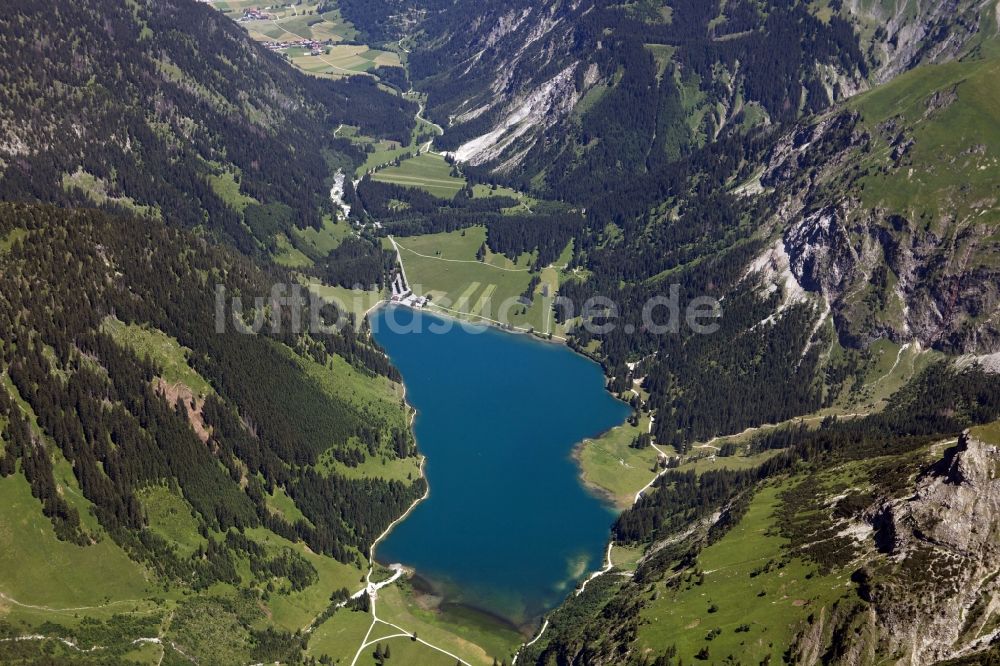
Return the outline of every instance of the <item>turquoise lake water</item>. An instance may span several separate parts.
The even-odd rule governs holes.
[[[605,391],[601,367],[564,347],[489,328],[472,332],[458,323],[400,307],[386,307],[371,315],[374,335],[403,375],[409,403],[419,411],[413,426],[420,451],[427,456],[426,472],[431,493],[377,548],[378,561],[409,565],[445,599],[496,614],[518,625],[526,624],[559,603],[588,572],[601,567],[614,511],[582,486],[572,452],[574,445],[624,422],[630,409]],[[433,333],[429,329],[450,326],[447,333]],[[421,332],[409,331],[420,320],[423,324]]]

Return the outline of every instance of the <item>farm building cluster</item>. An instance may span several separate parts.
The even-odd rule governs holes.
[[[392,295],[391,302],[400,304],[419,309],[424,307],[428,303],[429,299],[424,297],[416,296],[407,285],[405,279],[401,274],[397,274],[391,284]]]
[[[241,22],[261,20],[262,21],[273,20],[277,17],[273,15],[256,8],[249,8],[244,9],[243,16],[238,20]]]
[[[261,42],[264,47],[275,52],[280,52],[293,47],[297,47],[309,50],[309,54],[313,56],[321,55],[325,52],[326,48],[334,44],[333,40],[329,40],[323,41],[307,39],[300,39],[293,41],[269,41]]]

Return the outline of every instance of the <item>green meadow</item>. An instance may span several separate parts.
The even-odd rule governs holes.
[[[357,662],[358,666],[380,666],[384,663],[418,664],[429,666],[451,666],[455,665],[455,659],[441,652],[409,638],[397,636],[368,647],[359,658]],[[391,656],[385,660],[376,660],[375,655],[377,646],[384,650],[388,648]],[[395,633],[399,631],[391,630]]]
[[[318,261],[326,257],[348,237],[355,233],[348,221],[338,221],[329,216],[324,216],[321,229],[308,228],[304,229],[292,228],[289,235],[280,232],[275,239],[276,248],[272,254],[275,263],[293,269],[303,269],[312,267]]]
[[[379,618],[413,631],[421,638],[457,656],[474,665],[490,666],[494,659],[511,661],[512,656],[524,639],[521,634],[489,617],[470,609],[433,607],[417,598],[411,586],[405,581],[379,590],[377,610]],[[399,631],[383,626],[382,631],[388,630],[390,634]],[[454,664],[454,659],[447,663]]]
[[[637,427],[627,424],[614,428],[598,438],[585,440],[576,450],[575,455],[581,467],[581,475],[584,483],[612,501],[619,510],[630,507],[634,501],[636,493],[647,485],[656,474],[657,452],[652,446],[642,449],[636,449],[629,446],[640,434],[648,431],[649,419],[644,415]]]
[[[161,211],[155,207],[138,204],[131,198],[124,196],[118,197],[109,195],[107,190],[108,186],[105,181],[79,168],[75,173],[63,175],[62,186],[64,190],[78,190],[84,193],[90,200],[99,205],[110,202],[127,208],[140,215],[160,217]]]
[[[552,266],[539,272],[540,282],[534,290],[532,303],[529,307],[517,301],[527,289],[533,277],[530,268],[535,258],[533,253],[527,253],[513,261],[505,256],[487,251],[482,262],[475,257],[487,238],[485,227],[472,227],[463,230],[395,239],[410,287],[419,295],[431,298],[430,309],[474,320],[502,321],[522,330],[530,329],[538,333],[562,336],[564,330],[553,321],[550,302],[557,292],[562,274]],[[546,288],[549,295],[548,299],[542,295]]]
[[[15,243],[27,235],[27,230],[20,228],[15,228],[2,238],[0,238],[0,253],[4,253],[9,252]]]
[[[1000,444],[1000,420],[989,424],[976,427],[971,429],[971,435],[976,438],[986,443],[993,444]]]
[[[186,556],[192,556],[198,548],[206,545],[207,541],[198,531],[198,522],[191,507],[177,489],[163,486],[150,486],[139,493],[140,501],[149,521],[150,530],[174,545],[178,552]]]
[[[539,203],[538,200],[524,193],[505,186],[493,186],[482,184],[475,184],[473,187],[473,198],[508,197],[519,201],[518,205],[514,207],[504,209],[503,212],[509,214],[529,214],[533,212],[533,208]]]
[[[325,47],[321,53],[315,55],[300,49],[288,49],[288,59],[294,66],[310,74],[335,78],[365,73],[379,66],[402,66],[397,54],[389,52],[374,50],[364,45],[342,44]]]
[[[338,221],[329,216],[324,216],[321,228],[317,230],[311,227],[303,229],[293,228],[292,232],[296,247],[314,259],[324,258],[347,238],[356,234],[349,221]]]
[[[365,45],[354,43],[359,35],[350,23],[344,19],[338,9],[320,12],[320,3],[289,4],[264,7],[260,3],[246,0],[211,1],[212,6],[226,14],[235,21],[241,18],[245,9],[260,9],[273,18],[263,20],[238,21],[255,41],[291,43],[304,39],[330,43],[325,45],[317,56],[297,46],[285,50],[289,62],[304,71],[319,76],[338,78],[365,73],[378,66],[401,66],[400,56],[396,52],[373,49]]]
[[[425,190],[431,194],[444,199],[452,199],[465,185],[465,180],[452,175],[453,167],[445,161],[443,156],[432,153],[423,153],[418,156],[403,160],[398,166],[393,166],[377,171],[373,176],[374,180],[382,182]]]
[[[32,495],[30,486],[22,473],[0,479],[0,594],[0,618],[15,619],[27,612],[29,617],[43,613],[59,618],[71,618],[82,611],[74,610],[87,606],[103,615],[125,611],[133,607],[149,608],[145,600],[154,590],[142,568],[130,560],[124,551],[104,533],[95,534],[100,539],[96,544],[84,547],[58,540],[50,520],[42,514],[42,503]]]
[[[377,290],[360,290],[328,285],[314,280],[305,282],[307,288],[318,296],[341,308],[347,313],[353,314],[357,325],[360,326],[366,313],[385,299],[387,294]]]
[[[314,629],[310,637],[306,653],[318,659],[325,655],[338,664],[349,664],[366,635],[373,619],[369,613],[342,608],[335,612],[333,616]]]
[[[862,163],[868,174],[864,179],[863,204],[867,207],[881,207],[902,212],[910,219],[923,221],[932,228],[938,219],[954,217],[957,221],[993,224],[1000,222],[1000,212],[987,202],[995,200],[995,184],[1000,177],[1000,161],[989,148],[1000,143],[1000,88],[996,85],[1000,72],[1000,57],[984,60],[970,60],[922,67],[902,75],[889,84],[859,96],[848,105],[860,111],[866,128],[876,139],[873,150]],[[892,163],[891,135],[879,131],[882,126],[896,118],[893,134],[903,129],[906,137],[914,142],[897,168],[879,168]]]
[[[113,317],[106,317],[103,323],[103,329],[117,342],[135,352],[138,356],[151,359],[161,368],[161,377],[167,384],[181,384],[190,389],[194,395],[204,397],[213,392],[209,383],[190,367],[186,358],[190,350],[182,346],[173,338],[156,329],[132,324],[128,325]]]
[[[0,619],[21,635],[71,636],[117,614],[143,620],[142,626],[130,632],[85,634],[110,663],[127,657],[145,663],[179,663],[185,661],[175,649],[154,644],[130,644],[137,637],[163,636],[188,655],[204,662],[247,662],[252,640],[240,621],[253,616],[252,627],[263,628],[267,622],[292,633],[312,624],[329,606],[331,591],[345,588],[353,592],[363,587],[363,569],[312,552],[303,542],[292,542],[262,528],[246,529],[245,536],[261,545],[269,558],[290,549],[314,566],[319,578],[303,590],[294,590],[283,577],[269,578],[264,596],[250,607],[234,585],[218,583],[200,593],[159,578],[132,560],[98,523],[61,451],[42,434],[32,411],[5,374],[3,385],[51,453],[58,492],[79,512],[83,526],[93,543],[84,547],[57,540],[51,523],[21,472],[0,479]],[[318,389],[346,400],[360,413],[398,428],[405,428],[408,416],[400,407],[403,388],[386,379],[371,379],[335,356],[326,366],[282,348],[316,383]],[[150,532],[165,540],[182,557],[190,556],[208,543],[193,508],[176,486],[150,485],[137,493]],[[188,365],[186,349],[158,330],[130,325],[109,317],[103,327],[119,344],[153,360],[161,367],[164,381],[187,386],[200,396],[211,392],[211,386]],[[370,615],[341,610],[325,621],[309,639],[309,654],[350,661],[370,623]],[[384,461],[371,455],[359,468],[336,470],[352,477],[415,478],[420,474],[418,459]],[[280,486],[265,498],[269,509],[293,522],[305,516]],[[39,641],[38,649],[72,657],[72,650],[59,642]],[[237,573],[246,581],[257,580],[246,558],[236,558]],[[402,657],[417,649],[404,644],[396,652]],[[218,542],[224,535],[209,529],[209,535]],[[356,553],[363,567],[368,565],[360,553]]]
[[[308,256],[293,244],[285,234],[278,234],[275,239],[276,246],[273,254],[273,258],[276,263],[287,268],[296,269],[302,269],[311,267],[314,263]]]
[[[882,410],[891,396],[932,364],[944,358],[941,353],[912,344],[904,347],[886,339],[875,341],[868,349],[869,361],[862,369],[859,385],[846,387],[837,399],[829,413],[864,414]],[[833,354],[841,353],[842,349],[835,344]]]
[[[405,427],[407,423],[407,416],[400,406],[403,396],[403,387],[382,376],[374,378],[357,370],[340,357],[331,355],[326,365],[322,365],[310,358],[299,355],[285,345],[279,345],[281,352],[300,367],[309,378],[313,380],[319,389],[339,400],[346,402],[362,415],[374,421],[390,424],[396,427]]]
[[[665,646],[676,645],[679,657],[689,664],[702,649],[707,650],[706,663],[721,663],[731,658],[743,663],[781,662],[783,650],[810,614],[818,613],[849,591],[849,573],[820,575],[813,564],[788,556],[784,550],[787,540],[774,533],[774,513],[779,504],[778,496],[783,487],[771,485],[758,492],[743,519],[719,541],[703,550],[698,556],[696,572],[682,572],[677,588],[655,582],[647,592],[650,599],[642,611],[636,645],[641,653],[655,657]]]
[[[230,207],[239,212],[243,212],[250,204],[259,203],[256,199],[241,192],[240,183],[236,180],[238,171],[220,169],[219,172],[208,175],[208,182],[213,191],[218,196]]]

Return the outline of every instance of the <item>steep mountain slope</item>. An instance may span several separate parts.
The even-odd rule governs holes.
[[[996,316],[998,301],[997,181],[1000,177],[997,80],[1000,61],[992,59],[923,67],[902,76],[887,85],[854,100],[844,109],[788,136],[774,148],[760,182],[782,199],[774,220],[784,232],[780,242],[796,281],[808,290],[820,292],[832,307],[841,337],[857,346],[881,337],[957,352],[992,354],[1000,344]]]
[[[753,2],[729,8],[726,17],[705,3],[677,3],[661,8],[650,2],[618,7],[609,3],[584,2],[572,5],[561,3],[498,8],[475,18],[475,40],[470,48],[465,33],[449,32],[425,54],[418,53],[412,60],[413,77],[430,93],[430,111],[449,126],[443,143],[461,160],[525,178],[544,172],[546,188],[562,195],[572,178],[600,172],[605,179],[616,180],[716,138],[723,132],[739,132],[770,119],[792,119],[801,111],[828,106],[831,94],[817,68],[818,62],[856,82],[868,72],[850,26],[838,18],[827,24],[813,17],[803,5],[760,8]]]
[[[666,204],[622,222],[619,238],[583,244],[593,276],[563,292],[578,297],[611,292],[638,333],[580,337],[581,343],[598,345],[621,388],[637,377],[648,392],[656,443],[684,469],[662,471],[658,480],[615,525],[616,539],[626,553],[613,561],[628,578],[607,577],[551,615],[548,633],[521,656],[532,663],[688,663],[694,660],[757,663],[783,658],[794,663],[931,663],[950,658],[978,664],[996,656],[996,592],[993,579],[993,533],[996,428],[963,429],[995,418],[998,380],[979,369],[954,375],[953,359],[932,367],[892,398],[883,413],[821,417],[845,411],[839,395],[871,392],[893,374],[908,348],[986,355],[997,353],[997,149],[995,23],[986,21],[963,61],[923,65],[814,119],[740,144],[724,143],[664,172],[665,185],[647,178],[587,214],[608,216],[655,188]],[[680,283],[681,293],[725,296],[719,331],[709,336],[645,337],[635,313],[646,299],[664,291],[667,281]],[[865,389],[865,364],[877,341],[889,338],[904,346]],[[753,436],[711,440],[714,434],[740,432],[739,424],[775,423],[815,409],[815,419],[753,429]]]
[[[856,21],[872,67],[872,82],[883,83],[921,63],[941,63],[961,55],[984,28],[995,23],[996,4],[988,0],[979,2],[965,2],[953,0],[948,2],[921,2],[917,0],[907,0],[903,2],[887,2],[880,0],[863,0],[845,3],[844,8]]]
[[[605,180],[629,176],[689,148],[769,122],[782,122],[816,111],[920,63],[942,61],[960,55],[975,38],[994,4],[971,0],[944,3],[900,2],[765,2],[754,0],[722,3],[643,1],[623,4],[590,0],[569,3],[560,0],[542,3],[483,3],[467,6],[414,2],[385,3],[385,11],[412,18],[384,36],[420,38],[409,63],[415,86],[429,93],[429,112],[447,131],[440,145],[452,149],[457,159],[559,196],[578,198],[570,182],[599,172]],[[371,15],[348,4],[344,11],[362,26]]]
[[[295,227],[329,227],[330,189],[337,169],[353,169],[363,156],[333,133],[339,121],[350,121],[374,135],[410,137],[416,107],[366,81],[330,82],[307,78],[253,43],[230,21],[199,2],[28,2],[4,9],[0,29],[0,263],[0,660],[4,663],[212,663],[301,662],[309,645],[302,629],[347,632],[365,616],[362,600],[345,607],[369,570],[372,544],[425,490],[397,375],[380,349],[352,326],[331,328],[343,313],[298,288],[300,276],[273,266],[266,251]],[[327,257],[344,281],[382,280],[384,255],[375,242],[339,229],[342,237],[317,243],[316,257]],[[333,660],[346,647],[320,643],[312,653]],[[246,334],[256,321],[261,334]]]
[[[0,189],[5,199],[35,199],[66,204],[95,203],[137,209],[193,227],[204,224],[223,233],[247,252],[269,243],[273,229],[247,226],[246,213],[213,183],[229,180],[237,191],[265,205],[288,207],[282,226],[319,226],[321,213],[332,209],[327,196],[336,170],[362,158],[347,142],[334,139],[333,132],[339,122],[352,122],[374,135],[408,140],[416,108],[412,103],[379,90],[373,80],[325,81],[296,72],[277,57],[248,40],[242,30],[200,2],[111,3],[94,0],[64,4],[35,0],[9,8],[0,19],[0,53],[5,64],[0,77]]]
[[[412,74],[472,182],[505,180],[562,202],[476,196],[471,183],[450,200],[365,178],[352,201],[369,226],[401,235],[486,227],[488,251],[533,259],[531,274],[569,256],[560,293],[579,306],[594,295],[614,299],[617,310],[581,315],[619,325],[602,335],[580,326],[581,313],[556,313],[576,348],[604,363],[612,390],[630,399],[652,442],[684,469],[664,470],[614,526],[625,575],[603,575],[551,616],[551,630],[522,654],[523,663],[634,663],[782,658],[812,662],[961,658],[995,637],[993,439],[974,433],[945,455],[953,437],[1000,414],[998,379],[979,370],[935,364],[898,393],[894,372],[908,347],[980,355],[1000,352],[996,307],[997,113],[996,4],[976,2],[633,2],[454,3],[447,0],[342,0],[341,9],[372,39],[407,43]],[[367,595],[343,607],[362,579],[373,539],[425,489],[392,367],[364,335],[295,333],[290,302],[248,303],[299,277],[253,263],[295,226],[320,226],[335,171],[357,165],[361,155],[332,131],[342,121],[373,135],[410,139],[415,107],[363,80],[318,81],[294,72],[209,9],[191,2],[34,1],[1,16],[0,199],[42,200],[63,206],[0,204],[0,496],[10,500],[0,537],[1,660],[31,662],[37,634],[58,658],[243,663],[320,657],[348,660],[365,640]],[[325,276],[346,284],[383,279],[387,260],[374,238],[347,234],[348,241],[316,254]],[[682,327],[657,333],[643,308],[676,287],[681,307],[706,294],[722,303],[712,336]],[[215,284],[245,299],[243,321],[276,318],[283,326],[259,336],[217,335]],[[101,599],[103,561],[124,572]],[[898,342],[885,369],[874,342]],[[758,428],[751,437],[716,442],[715,437]],[[131,652],[152,644],[161,652],[141,659]],[[954,526],[982,530],[969,541]],[[771,427],[810,413],[808,422]],[[222,237],[243,253],[214,245]]]
[[[1000,408],[1000,379],[974,370],[960,374],[935,366],[881,414],[850,422],[827,421],[819,430],[801,426],[759,434],[748,443],[756,451],[784,449],[758,468],[740,470],[721,463],[707,472],[669,471],[616,525],[617,544],[625,552],[612,574],[600,577],[551,616],[549,630],[519,657],[528,663],[631,664],[667,665],[693,662],[841,664],[924,663],[981,652],[995,640],[997,591],[993,582],[996,485],[996,425],[961,433],[967,425],[991,420]]]
[[[217,312],[215,285],[243,295],[269,294],[273,282],[291,283],[290,276],[264,272],[240,254],[154,220],[19,204],[0,204],[0,282],[0,336],[4,353],[0,365],[0,492],[17,498],[25,481],[35,499],[0,509],[5,538],[0,631],[6,636],[37,635],[101,644],[97,660],[128,647],[133,639],[166,636],[161,646],[206,661],[219,649],[221,663],[297,659],[305,644],[291,635],[318,617],[325,621],[359,584],[374,539],[424,491],[398,390],[384,355],[347,330],[318,337],[295,331],[292,322],[302,317],[293,299]],[[94,582],[113,573],[87,553],[100,544],[101,551],[139,581],[103,598]],[[250,336],[232,328],[239,316],[263,320],[265,307],[281,327]],[[68,606],[107,626],[96,635],[64,617]],[[21,532],[21,519],[44,514],[52,524],[39,535]],[[46,559],[31,561],[33,548],[61,553],[64,569]],[[235,613],[233,633],[213,643],[208,637],[226,625],[226,613]],[[5,664],[19,657],[17,644],[0,642]],[[19,571],[39,582],[33,588],[18,581]]]

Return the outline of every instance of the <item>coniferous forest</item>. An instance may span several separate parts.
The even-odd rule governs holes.
[[[422,663],[432,657],[467,664],[674,666],[693,663],[993,663],[1000,650],[999,522],[1000,324],[996,81],[1000,73],[996,7],[971,0],[899,6],[831,0],[579,0],[328,0],[260,6],[189,0],[22,0],[0,11],[0,501],[0,663]],[[489,602],[452,595],[451,581],[376,562],[374,548],[430,492],[401,375],[364,320],[406,268],[395,239],[433,249],[411,250],[441,282],[471,275],[467,285],[423,284],[432,309],[442,293],[493,294],[489,271],[508,271],[520,313],[546,323],[520,332],[564,345],[598,364],[626,422],[569,450],[582,483],[606,504],[608,551],[569,555],[544,616],[496,618]],[[340,310],[320,294],[357,294],[364,307]],[[689,305],[700,303],[709,334],[684,318]],[[511,384],[540,381],[534,368],[511,368]],[[530,566],[537,543],[525,539],[517,566]],[[488,529],[473,517],[451,532]]]
[[[369,480],[353,481],[314,471],[320,454],[328,451],[349,466],[371,455],[410,455],[410,450],[399,451],[392,432],[319,389],[288,356],[294,348],[322,362],[329,352],[322,343],[289,332],[268,336],[216,335],[212,292],[205,290],[202,275],[231,276],[225,286],[244,293],[267,293],[265,286],[280,276],[265,274],[238,253],[196,242],[187,232],[170,230],[155,222],[88,211],[70,213],[49,206],[5,205],[2,211],[4,234],[19,228],[26,232],[4,262],[3,321],[4,361],[12,386],[4,391],[5,413],[12,414],[4,471],[10,474],[19,459],[60,536],[84,542],[79,519],[54,492],[50,455],[11,407],[11,390],[29,405],[43,434],[71,464],[85,496],[93,504],[102,527],[133,554],[173,574],[185,567],[141,528],[146,523],[135,493],[146,485],[179,485],[206,528],[223,532],[261,526],[347,563],[366,553],[373,539],[423,491],[422,479],[410,484]],[[124,349],[101,329],[105,316],[157,328],[191,349],[191,363],[218,391],[205,404],[203,418],[211,433],[203,443],[191,428],[190,403],[169,401],[153,381],[160,371],[153,362]],[[395,372],[348,328],[341,340],[328,346],[370,376]],[[293,523],[271,514],[263,498],[280,486],[301,506],[306,519]],[[55,260],[62,256],[74,257],[68,264]]]

